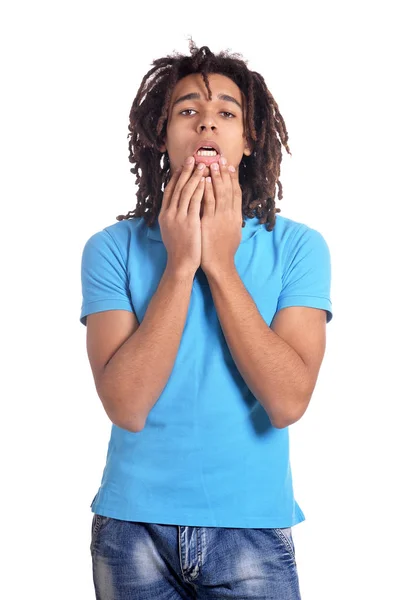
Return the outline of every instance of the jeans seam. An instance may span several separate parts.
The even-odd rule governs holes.
[[[281,531],[281,528],[274,528],[275,533],[276,533],[279,538],[284,544],[290,553],[291,556],[294,561],[295,565],[296,563],[295,552],[293,547],[290,542],[287,538],[285,534]]]
[[[99,533],[102,528],[103,524],[108,520],[111,518],[95,513],[93,519],[92,529],[91,542],[91,548],[93,548],[96,541]]]

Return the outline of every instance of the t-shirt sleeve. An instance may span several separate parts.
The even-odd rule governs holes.
[[[332,318],[332,305],[330,296],[331,282],[331,259],[328,246],[323,236],[317,230],[307,227],[294,235],[294,239],[288,243],[288,249],[284,261],[284,270],[282,280],[282,288],[279,298],[276,312],[281,309],[291,306],[301,306],[324,309],[327,315],[327,324]]]
[[[81,265],[82,302],[80,320],[81,324],[86,325],[86,315],[108,310],[123,309],[134,313],[129,290],[126,263],[116,242],[108,231],[103,230],[94,234],[86,243],[83,250]]]

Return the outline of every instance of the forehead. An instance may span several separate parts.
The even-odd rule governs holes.
[[[208,74],[209,86],[212,93],[212,101],[216,100],[218,94],[227,94],[233,97],[244,107],[245,96],[235,82],[228,77],[220,74],[212,74]],[[193,92],[199,93],[202,99],[208,100],[208,91],[202,76],[199,72],[194,74],[191,74],[179,80],[175,86],[172,93],[170,105],[172,107],[176,99],[186,94]]]

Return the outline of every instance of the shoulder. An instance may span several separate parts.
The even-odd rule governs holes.
[[[125,219],[117,222],[104,228],[103,232],[105,232],[112,238],[117,242],[124,243],[129,240],[140,235],[140,234],[145,233],[147,226],[143,217],[138,218]]]
[[[123,254],[125,254],[132,240],[137,238],[146,231],[147,226],[143,218],[126,219],[107,226],[91,235],[85,243],[85,249],[90,248],[96,249],[107,248],[113,248],[118,250]]]
[[[309,232],[317,231],[306,224],[302,222],[294,220],[284,216],[277,214],[275,226],[273,230],[277,236],[283,239],[286,239],[299,234],[300,235]]]
[[[277,214],[275,226],[273,230],[275,233],[275,239],[277,244],[282,247],[284,256],[290,255],[299,251],[315,249],[319,251],[323,249],[328,252],[328,245],[323,235],[317,230],[304,223]]]

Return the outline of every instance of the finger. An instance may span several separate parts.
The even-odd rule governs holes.
[[[230,199],[232,203],[233,197],[233,188],[231,178],[228,169],[228,163],[225,157],[223,155],[220,161],[220,173],[224,188],[225,192],[225,200],[226,204]],[[216,202],[218,206],[218,198],[216,198]]]
[[[176,190],[172,198],[178,195],[177,206],[177,210],[182,210],[186,214],[188,213],[188,209],[193,195],[200,181],[204,171],[205,167],[204,163],[199,163],[193,171],[190,178],[186,182],[184,186],[179,190],[180,179],[176,186]]]
[[[187,157],[186,161],[182,167],[182,170],[174,188],[171,195],[168,208],[175,211],[178,209],[181,191],[189,180],[194,170],[195,162],[194,157]],[[192,162],[186,162],[190,158]]]
[[[229,184],[231,187],[231,182],[229,174],[227,168],[227,159],[223,156],[221,156],[219,163],[220,174],[222,179],[223,183]]]
[[[194,215],[199,216],[200,212],[201,204],[204,194],[205,186],[205,177],[201,177],[201,178],[193,194],[189,203],[188,208],[187,215]]]
[[[213,187],[213,190],[216,201],[215,211],[219,210],[223,211],[225,209],[226,199],[226,192],[224,183],[221,176],[219,164],[217,163],[212,163],[210,171],[211,171],[211,175]]]
[[[170,201],[177,182],[181,173],[183,168],[180,167],[174,171],[164,189],[160,213],[164,212],[169,206]]]
[[[242,192],[241,188],[239,184],[239,179],[238,175],[239,171],[233,165],[229,165],[228,170],[230,177],[232,185],[233,201],[233,209],[241,214],[242,210]]]
[[[203,216],[214,216],[215,212],[215,198],[213,189],[213,185],[211,177],[207,177],[205,181],[204,204]]]

